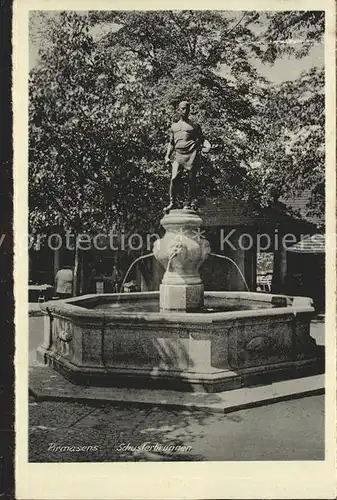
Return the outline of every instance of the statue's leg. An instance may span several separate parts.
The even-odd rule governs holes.
[[[188,187],[187,198],[185,206],[191,207],[193,203],[196,203],[195,199],[196,195],[196,168],[192,167],[188,172]]]
[[[177,162],[174,162],[172,166],[172,173],[169,190],[170,202],[168,206],[164,208],[164,212],[167,213],[172,209],[176,207],[177,190],[178,188],[179,182],[181,178],[182,169],[181,168],[178,164]]]
[[[171,178],[169,194],[170,198],[170,204],[171,202],[174,206],[176,204],[177,192],[177,177],[173,178]]]

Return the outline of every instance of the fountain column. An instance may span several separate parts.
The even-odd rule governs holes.
[[[199,272],[199,268],[202,263],[207,257],[210,251],[210,247],[209,243],[202,235],[201,227],[202,225],[202,220],[195,210],[187,209],[180,210],[176,209],[163,217],[160,224],[165,228],[166,232],[163,238],[156,241],[153,250],[155,258],[163,265],[166,270],[160,287],[160,306],[161,310],[175,310],[186,311],[199,310],[203,305],[203,296],[204,288]]]

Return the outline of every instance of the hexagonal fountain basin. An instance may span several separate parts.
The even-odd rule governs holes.
[[[45,317],[45,332],[44,343],[38,350],[45,363],[50,364],[72,381],[79,384],[143,387],[209,392],[214,392],[233,389],[246,385],[322,372],[324,368],[324,354],[310,336],[310,322],[314,310],[310,299],[243,292],[205,292],[203,310],[195,312],[159,311],[159,292],[92,295],[45,303],[42,307]]]

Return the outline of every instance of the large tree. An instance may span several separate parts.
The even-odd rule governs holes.
[[[149,217],[151,212],[149,202],[160,193],[152,189],[152,173],[148,172],[143,154],[143,142],[145,134],[142,130],[144,119],[144,103],[139,98],[141,94],[140,86],[125,79],[115,60],[99,45],[95,44],[83,17],[72,13],[62,13],[50,28],[53,44],[47,45],[42,53],[40,63],[31,73],[30,88],[30,191],[31,225],[37,229],[47,223],[78,230],[96,230],[118,221],[129,223],[141,220],[143,208],[147,205]]]
[[[305,73],[298,80],[274,85],[258,73],[253,63],[255,57],[271,64],[286,52],[298,58],[307,54],[311,46],[322,39],[324,16],[319,12],[259,13],[255,12],[235,13],[213,11],[105,12],[84,13],[64,12],[46,19],[39,62],[30,74],[30,223],[33,231],[49,224],[82,231],[95,231],[118,224],[139,230],[157,228],[167,192],[170,173],[163,163],[169,125],[173,118],[176,104],[185,97],[195,103],[193,110],[213,148],[204,162],[199,178],[201,196],[252,197],[266,203],[283,195],[287,189],[297,194],[304,187],[313,191],[317,209],[320,205],[324,180],[324,125],[323,74],[317,68]],[[286,41],[295,35],[303,40],[303,44],[275,43],[278,39]]]
[[[63,13],[48,26],[46,36],[51,42],[43,47],[39,65],[32,71],[30,86],[30,185],[31,223],[35,228],[46,222],[84,229],[109,224],[117,220],[127,224],[158,220],[162,203],[161,198],[166,196],[169,172],[162,166],[168,128],[178,101],[186,96],[197,104],[196,113],[213,148],[200,176],[205,194],[221,194],[241,197],[245,195],[244,166],[256,145],[263,138],[259,132],[259,106],[264,97],[266,84],[249,62],[256,37],[249,28],[250,16],[240,23],[228,19],[220,13],[180,12],[138,13],[103,13],[98,21],[97,15],[89,14],[88,18],[74,13]],[[88,19],[92,25],[113,20],[118,28],[112,31],[95,43],[89,26]],[[218,73],[225,59],[228,73],[226,77]],[[240,48],[246,40],[247,50]]]
[[[92,23],[106,21],[114,22],[118,29],[106,35],[100,43],[117,55],[119,62],[146,90],[146,109],[148,113],[148,139],[144,151],[148,164],[152,164],[158,173],[161,169],[168,128],[178,102],[187,97],[193,104],[194,118],[202,123],[204,133],[212,145],[211,154],[205,159],[199,180],[203,195],[219,195],[239,197],[246,196],[245,167],[263,139],[260,129],[261,112],[267,92],[267,81],[257,73],[250,60],[260,51],[257,37],[250,27],[257,15],[246,13],[238,18],[217,12],[182,11],[178,12],[119,12],[104,14],[91,13]]]
[[[305,191],[311,192],[310,205],[306,207],[308,215],[324,215],[324,193],[325,177],[324,160],[325,156],[324,143],[325,116],[324,107],[324,70],[319,68],[314,68],[301,74],[299,78],[293,81],[287,81],[270,89],[266,113],[264,146],[249,167],[249,176],[251,180],[251,189],[254,194],[254,198],[265,204],[275,200],[293,198],[300,195]]]

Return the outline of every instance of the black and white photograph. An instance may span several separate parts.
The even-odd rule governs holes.
[[[327,366],[334,378],[334,272],[327,267],[335,244],[334,221],[334,191],[329,197],[326,191],[335,187],[334,165],[327,164],[327,58],[327,2],[317,3],[315,8],[260,10],[252,1],[250,9],[206,9],[128,8],[83,10],[73,2],[68,10],[27,9],[27,103],[16,108],[16,121],[27,119],[27,165],[17,167],[16,211],[27,202],[25,237],[16,258],[28,261],[19,293],[27,305],[16,312],[28,326],[26,349],[17,359],[26,359],[26,426],[27,440],[27,464],[74,464],[159,463],[214,462],[221,466],[283,462],[285,468],[298,461],[323,467],[336,461],[327,441],[335,411],[327,402]]]

